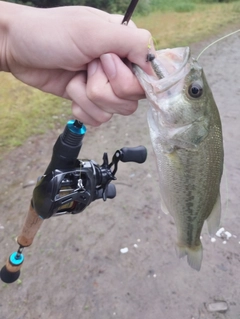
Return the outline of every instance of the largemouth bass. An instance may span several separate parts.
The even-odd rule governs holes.
[[[177,231],[177,238],[176,249],[180,258],[186,255],[189,265],[196,270],[200,270],[202,261],[202,246],[200,237],[204,221],[207,220],[209,234],[214,235],[219,227],[221,211],[220,194],[220,184],[223,168],[223,147],[221,123],[219,113],[210,88],[206,79],[202,68],[196,60],[192,59],[189,47],[156,51],[158,56],[151,62],[155,73],[152,77],[141,70],[138,66],[134,66],[134,71],[146,94],[150,107],[148,113],[148,121],[153,148],[156,156],[160,182],[160,192],[161,208],[163,212],[173,215]]]

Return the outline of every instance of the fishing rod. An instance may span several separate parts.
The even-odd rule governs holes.
[[[126,146],[115,152],[110,163],[109,162],[107,153],[103,153],[103,162],[101,166],[92,160],[79,160],[78,156],[82,146],[82,142],[86,132],[86,127],[80,122],[76,120],[70,120],[67,124],[62,134],[60,134],[54,146],[51,160],[45,172],[38,180],[33,192],[29,209],[22,230],[17,238],[17,242],[19,246],[18,250],[10,255],[6,263],[1,270],[0,275],[1,280],[6,283],[11,283],[17,280],[20,275],[20,270],[24,260],[23,249],[31,245],[36,235],[44,220],[54,216],[60,216],[66,214],[77,214],[83,211],[94,201],[100,199],[104,201],[108,199],[113,199],[116,195],[116,187],[111,182],[116,179],[115,175],[117,171],[119,161],[126,162],[144,163],[147,156],[147,149],[143,146],[130,148]]]
[[[79,160],[78,156],[82,146],[82,141],[86,131],[86,127],[79,121],[70,120],[67,124],[63,132],[58,138],[53,148],[53,152],[51,160],[43,176],[39,178],[33,192],[31,203],[23,226],[20,234],[17,238],[17,242],[19,246],[18,250],[10,255],[0,272],[0,279],[6,283],[11,283],[15,281],[19,278],[22,265],[24,260],[23,249],[31,245],[36,235],[44,220],[53,216],[57,216],[67,214],[76,214],[81,212],[94,201],[102,198],[105,202],[107,198],[112,199],[116,196],[116,190],[115,185],[110,183],[117,178],[115,177],[118,167],[118,162],[129,162],[144,163],[147,156],[147,151],[144,146],[140,146],[133,148],[124,147],[116,151],[109,164],[107,152],[103,154],[103,163],[101,166],[97,164],[92,160]],[[129,4],[121,24],[127,25],[139,0],[132,0]]]

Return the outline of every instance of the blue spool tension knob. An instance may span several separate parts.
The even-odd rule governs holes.
[[[20,254],[16,252],[15,252],[11,254],[9,258],[9,260],[13,267],[14,266],[18,266],[22,264],[24,260],[24,257],[22,253]]]

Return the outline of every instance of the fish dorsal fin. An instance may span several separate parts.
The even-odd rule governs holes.
[[[210,235],[210,236],[214,236],[219,228],[220,224],[221,212],[221,203],[220,192],[217,198],[216,202],[211,213],[207,219],[208,231]]]

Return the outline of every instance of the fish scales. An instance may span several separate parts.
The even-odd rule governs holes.
[[[148,113],[148,120],[151,138],[156,158],[159,176],[161,207],[165,213],[169,212],[173,216],[177,230],[177,251],[180,258],[187,254],[189,265],[196,270],[200,270],[202,259],[202,247],[200,237],[204,221],[208,220],[208,232],[212,235],[218,230],[220,219],[220,184],[223,167],[223,147],[221,122],[218,110],[202,69],[196,61],[192,60],[189,48],[177,48],[158,51],[158,61],[161,72],[165,75],[163,79],[157,79],[153,76],[146,75],[139,67],[134,66],[135,73],[144,89],[150,105]],[[195,84],[195,88],[190,92],[197,92],[196,89],[202,90],[200,96],[189,96],[189,91]],[[154,68],[156,69],[156,62]]]

